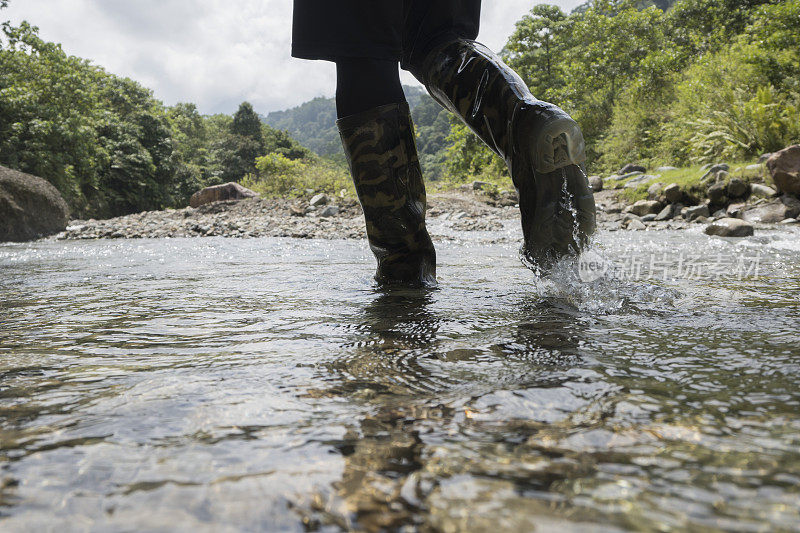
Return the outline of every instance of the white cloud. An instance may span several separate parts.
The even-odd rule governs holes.
[[[242,100],[250,100],[260,113],[292,107],[319,95],[331,96],[335,89],[335,69],[331,63],[298,60],[290,57],[292,0],[116,0],[11,0],[10,8],[1,15],[16,22],[24,19],[41,28],[42,38],[62,43],[68,53],[89,59],[114,73],[130,77],[153,89],[157,97],[169,105],[183,100],[197,103],[202,112],[232,112]],[[484,0],[480,40],[496,50],[503,46],[516,21],[536,3],[530,0]],[[567,9],[579,4],[581,0],[562,0],[555,2]],[[410,74],[404,73],[403,83],[417,83]]]

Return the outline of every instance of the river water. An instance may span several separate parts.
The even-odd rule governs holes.
[[[205,531],[408,530],[439,531],[798,530],[800,510],[800,230],[782,227],[737,241],[706,237],[698,231],[601,232],[594,247],[601,274],[580,278],[575,264],[562,264],[550,278],[538,279],[521,265],[512,243],[491,244],[488,233],[462,234],[438,245],[441,288],[431,292],[377,290],[370,281],[374,262],[363,242],[220,238],[45,242],[0,246],[0,531]]]

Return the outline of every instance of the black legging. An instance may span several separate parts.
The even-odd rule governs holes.
[[[336,104],[338,118],[350,116],[387,104],[406,102],[399,76],[399,65],[397,61],[380,59],[358,58],[343,58],[336,61],[337,73]]]

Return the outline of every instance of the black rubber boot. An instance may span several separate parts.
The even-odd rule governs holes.
[[[425,224],[426,195],[417,154],[413,127],[407,103],[384,105],[368,111],[340,119],[337,123],[358,196],[364,212],[368,240],[378,263],[376,279],[381,285],[395,285],[429,287],[436,285],[436,254]]]
[[[535,99],[521,78],[496,55],[483,45],[471,40],[457,39],[438,46],[427,55],[421,70],[423,81],[432,97],[463,120],[492,150],[505,160],[519,196],[524,240],[522,252],[525,260],[540,268],[545,268],[564,255],[579,253],[595,230],[595,202],[583,168],[585,161],[585,147],[582,134],[576,122],[565,112],[555,105]]]

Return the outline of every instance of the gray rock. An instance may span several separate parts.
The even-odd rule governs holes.
[[[712,217],[711,218],[716,220],[720,219],[727,218],[727,214],[726,210],[722,209],[720,209],[713,213]]]
[[[658,182],[651,185],[648,189],[648,197],[653,200],[657,199],[660,195],[662,191],[663,187],[663,183]]]
[[[594,192],[599,192],[603,190],[603,179],[599,176],[594,175],[588,178],[590,186]]]
[[[643,216],[649,214],[658,214],[663,208],[663,204],[657,201],[651,200],[639,200],[627,209],[632,214],[639,216]]]
[[[678,185],[673,183],[664,188],[663,192],[668,202],[673,203],[680,202],[683,196],[683,193]]]
[[[759,184],[751,184],[750,189],[753,196],[768,198],[776,196],[777,192],[772,188],[765,185]]]
[[[485,190],[490,187],[490,183],[489,182],[481,181],[477,181],[477,180],[472,182],[472,188],[474,191]]]
[[[728,164],[722,163],[720,164],[715,164],[710,167],[709,170],[712,174],[719,173],[717,172],[723,171],[727,172],[730,170],[730,166]]]
[[[737,204],[732,203],[727,207],[726,212],[727,217],[734,218],[739,218],[745,207],[745,203],[735,203]]]
[[[707,235],[711,235],[725,237],[745,237],[754,235],[754,229],[753,225],[743,220],[732,218],[723,218],[708,225],[704,230]]]
[[[711,214],[707,205],[700,205],[686,208],[683,215],[686,220],[692,221],[700,217],[708,218]]]
[[[679,210],[677,204],[670,204],[662,209],[659,213],[655,216],[654,221],[664,221],[672,219]]]
[[[650,222],[654,221],[657,215],[655,214],[649,214],[642,216],[641,219],[642,222]]]
[[[656,169],[656,172],[666,172],[678,170],[678,168],[677,167],[669,166],[661,166]]]
[[[235,182],[231,182],[223,184],[204,188],[194,193],[191,197],[189,202],[191,207],[196,208],[210,203],[222,201],[239,200],[250,198],[257,198],[259,194]]]
[[[638,176],[640,176],[644,174],[644,173],[639,171],[635,171],[633,172],[632,172],[620,175],[615,179],[620,180],[624,180]]]
[[[771,153],[765,153],[760,156],[757,161],[762,164],[766,162],[770,157],[773,154]]]
[[[772,154],[766,162],[766,166],[770,173],[778,191],[782,193],[800,196],[800,143],[786,148]]]
[[[334,216],[338,214],[339,212],[339,207],[334,205],[331,205],[326,207],[320,212],[319,216],[322,217],[326,218]]]
[[[724,184],[720,183],[715,183],[708,188],[706,192],[708,197],[712,203],[719,205],[725,203],[726,198],[725,193],[726,188]]]
[[[624,166],[620,169],[618,173],[622,175],[633,172],[638,172],[642,173],[646,172],[646,168],[644,166],[630,163]]]
[[[745,166],[745,170],[752,171],[762,171],[763,169],[763,164],[760,164],[756,163],[758,164],[753,164]]]
[[[633,219],[628,221],[627,225],[627,229],[632,230],[644,230],[646,229],[646,225],[641,221],[637,219]]]
[[[325,193],[321,193],[316,195],[310,200],[309,205],[317,207],[318,206],[327,205],[329,202],[329,198]]]
[[[800,224],[800,220],[793,218],[789,218],[780,222],[780,224],[785,225],[787,225]]]
[[[637,188],[641,185],[648,183],[658,178],[658,176],[652,175],[642,174],[644,175],[639,175],[629,180],[625,185],[626,188]]]
[[[749,191],[749,185],[742,180],[738,178],[732,178],[728,183],[726,187],[726,193],[728,197],[733,198],[740,198],[746,196]]]
[[[69,208],[57,189],[44,179],[0,166],[0,242],[11,241],[18,242],[27,241],[61,232],[67,227]]]
[[[773,223],[779,223],[788,218],[796,218],[800,213],[800,201],[790,196],[785,195],[780,198],[754,206],[746,210],[742,214],[742,218],[750,222]]]

